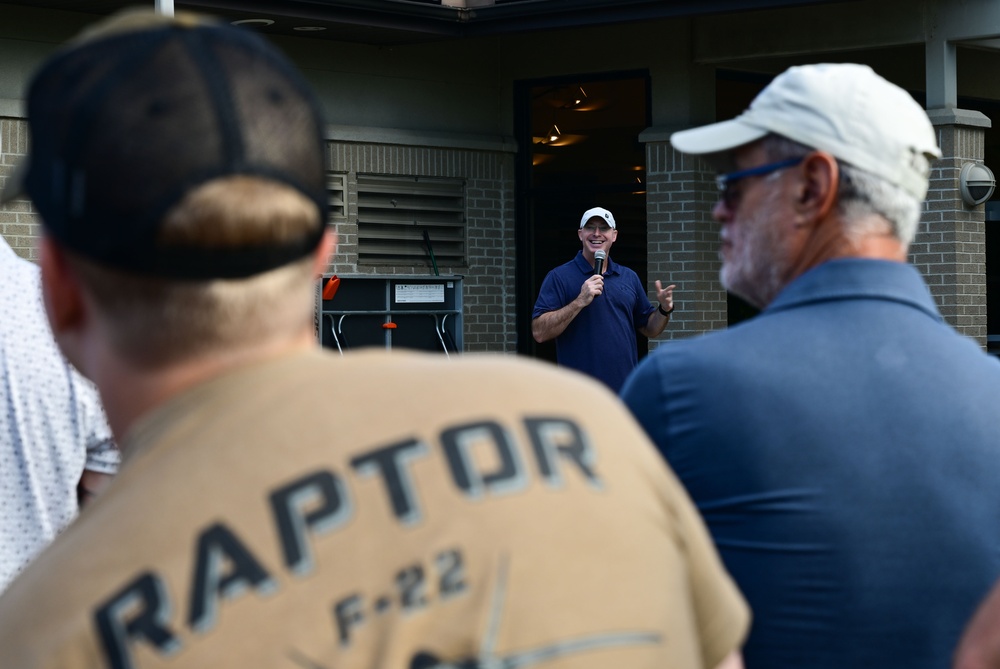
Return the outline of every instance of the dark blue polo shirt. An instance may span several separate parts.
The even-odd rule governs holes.
[[[829,261],[796,278],[759,316],[722,331],[661,346],[642,361],[621,393],[690,493],[706,521],[726,565],[751,605],[754,622],[743,652],[748,669],[945,668],[967,620],[1000,572],[1000,363],[943,322],[917,269],[903,263],[853,259]]]
[[[556,340],[557,360],[560,365],[578,370],[602,381],[617,393],[637,362],[636,330],[645,326],[656,307],[650,303],[645,289],[635,272],[609,258],[604,280],[604,292],[580,312]],[[533,310],[532,318],[562,308],[579,296],[582,285],[593,273],[593,268],[579,250],[575,258],[549,272],[542,285]]]

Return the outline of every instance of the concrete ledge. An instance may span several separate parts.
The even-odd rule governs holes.
[[[26,114],[24,108],[24,101],[19,99],[0,98],[0,117],[13,118],[26,118]]]
[[[644,143],[659,142],[668,142],[671,134],[677,131],[686,128],[677,127],[659,126],[655,126],[646,129],[641,132],[638,137],[639,141]]]
[[[417,131],[389,128],[335,125],[327,125],[325,135],[327,140],[360,143],[385,144],[437,148],[478,150],[514,153],[517,149],[516,141],[512,137],[499,135],[495,136],[425,131]]]
[[[934,126],[951,125],[974,127],[991,128],[992,124],[991,120],[981,112],[975,110],[971,110],[954,108],[938,108],[929,110],[928,109],[927,114]]]
[[[928,116],[934,126],[951,125],[988,128],[992,127],[992,120],[980,111],[955,108],[939,108],[926,111]],[[655,126],[646,129],[640,133],[638,138],[640,142],[667,142],[672,133],[685,128],[675,127]]]
[[[462,149],[513,153],[517,152],[517,143],[512,137],[499,135],[495,136],[407,130],[375,127],[328,125],[325,130],[325,138],[332,141],[429,147],[434,148]],[[22,119],[27,118],[23,99],[0,98],[0,117]]]

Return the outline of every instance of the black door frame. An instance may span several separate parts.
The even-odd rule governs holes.
[[[534,150],[532,139],[532,91],[538,87],[570,85],[580,83],[629,79],[642,79],[644,83],[644,106],[645,128],[652,123],[652,90],[650,72],[644,69],[597,73],[584,73],[564,76],[515,81],[513,89],[514,99],[514,134],[519,149],[515,156],[515,268],[516,350],[518,354],[536,356],[538,346],[531,335],[531,313],[544,272],[533,281],[532,271],[535,248],[535,232],[532,221],[531,209],[534,198],[545,191],[532,188],[532,162]],[[581,188],[580,202],[592,202],[596,194],[586,186]],[[643,150],[641,163],[645,168],[645,154]],[[640,355],[647,348],[640,346]],[[645,280],[644,270],[639,277]],[[645,240],[645,229],[641,232]],[[580,206],[581,212],[587,207]]]

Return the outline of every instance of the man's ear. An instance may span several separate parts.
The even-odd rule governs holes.
[[[46,234],[39,243],[42,293],[47,314],[53,334],[58,338],[78,328],[84,323],[86,310],[78,278],[70,266],[64,251]]]
[[[804,177],[798,208],[801,213],[813,220],[821,220],[827,217],[836,203],[840,177],[839,172],[839,166],[835,158],[829,154],[821,151],[817,151],[808,155],[804,160],[801,170]]]

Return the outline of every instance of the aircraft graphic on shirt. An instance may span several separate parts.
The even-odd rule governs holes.
[[[411,658],[408,669],[521,669],[571,655],[617,647],[659,644],[663,638],[661,634],[642,632],[622,632],[598,634],[560,641],[529,650],[510,653],[505,656],[496,655],[495,648],[503,610],[507,576],[506,560],[501,565],[493,597],[488,627],[477,657],[445,661],[428,652],[420,651]],[[291,658],[306,669],[325,669],[324,667],[297,654]]]
[[[419,652],[411,660],[409,669],[520,669],[573,654],[616,647],[652,644],[658,644],[661,640],[661,634],[638,632],[624,632],[599,634],[561,641],[530,650],[511,653],[503,657],[496,654],[495,649],[504,602],[507,575],[506,560],[501,564],[493,599],[488,628],[477,657],[445,662],[430,653]]]

